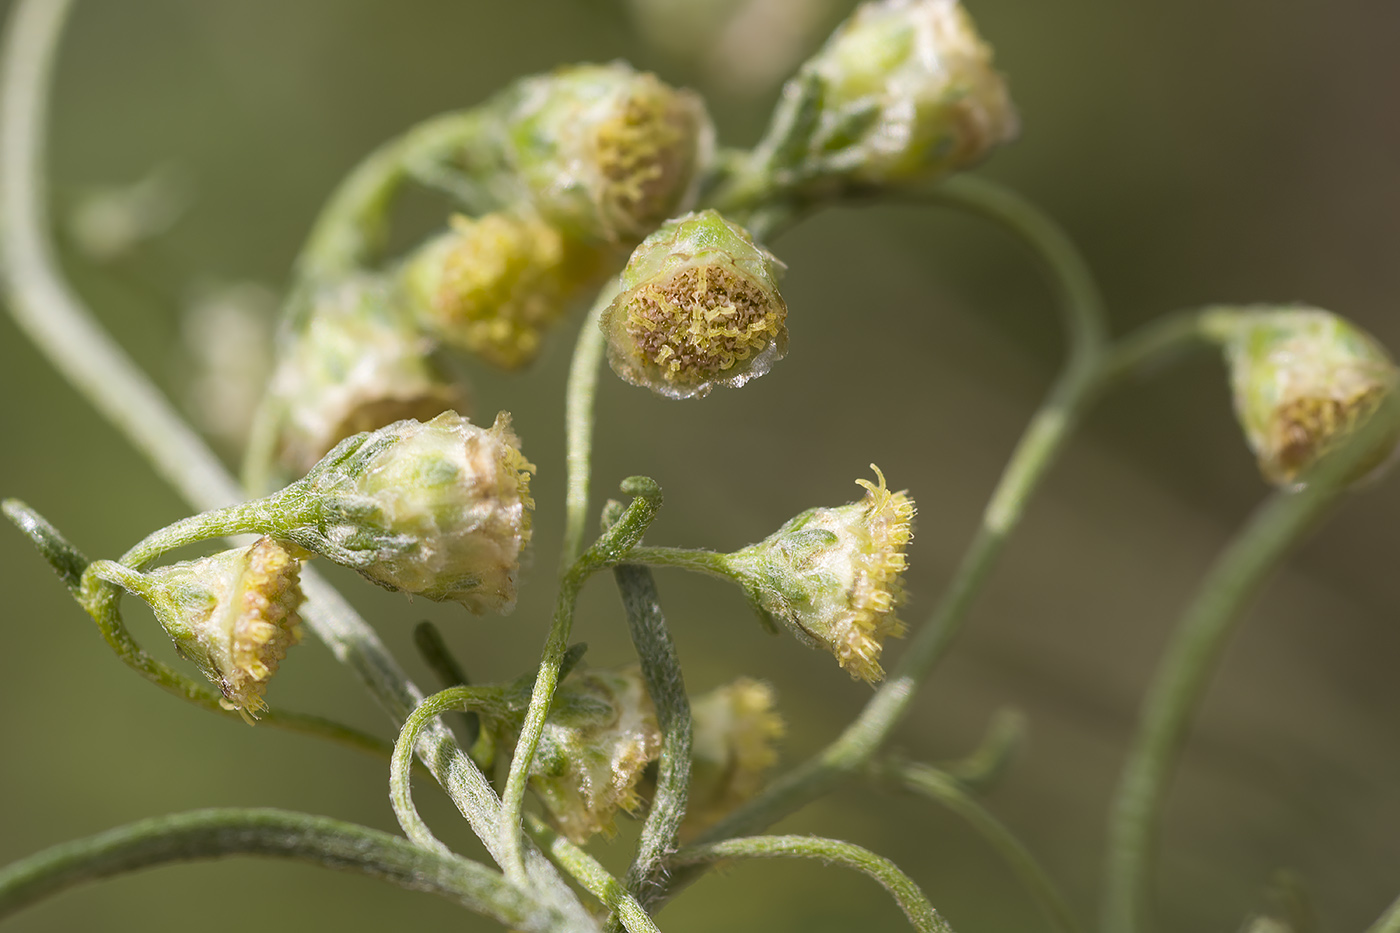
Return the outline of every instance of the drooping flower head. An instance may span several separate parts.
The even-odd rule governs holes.
[[[603,257],[597,249],[566,235],[531,210],[496,211],[475,219],[454,217],[449,231],[421,247],[406,263],[402,274],[409,305],[422,325],[449,345],[470,352],[492,364],[510,370],[521,368],[536,358],[544,334],[565,312],[571,303],[599,278]]]
[[[175,563],[124,579],[123,584],[147,601],[182,656],[194,662],[222,694],[221,706],[236,711],[250,724],[266,706],[263,697],[268,683],[290,646],[300,641],[298,608],[304,598],[299,581],[300,561],[292,548],[265,536],[248,547],[229,550],[199,560]]]
[[[323,459],[304,479],[279,495],[292,515],[285,536],[306,548],[352,568],[386,588],[439,600],[455,600],[473,612],[509,613],[514,607],[521,556],[530,539],[531,499],[528,480],[536,468],[523,457],[508,413],[500,413],[491,429],[478,427],[454,412],[446,412],[426,423],[402,420],[381,430],[347,439]]]
[[[777,743],[785,731],[784,723],[775,710],[776,701],[773,689],[768,684],[748,678],[740,678],[691,701],[693,727],[691,784],[686,815],[682,828],[683,834],[692,835],[719,821],[761,789],[767,773],[777,762]]]
[[[671,398],[703,397],[718,385],[738,387],[764,373],[787,352],[786,306],[778,290],[779,263],[770,253],[755,244],[746,231],[710,209],[667,222],[636,249],[621,276],[621,290],[603,315],[602,325],[608,337],[608,359],[614,371],[624,380]]]
[[[303,326],[279,361],[271,386],[272,399],[283,413],[277,458],[291,471],[300,476],[340,441],[356,433],[373,430],[405,418],[427,420],[446,410],[466,410],[465,389],[447,378],[431,359],[432,341],[421,334],[394,301],[387,285],[372,276],[359,276],[323,289],[314,297]]]
[[[932,179],[977,163],[995,146],[1016,137],[1019,122],[1001,75],[992,68],[992,49],[980,38],[970,17],[957,0],[878,0],[861,4],[796,78],[789,93],[797,94],[802,82],[814,82],[819,90],[818,122],[808,146],[806,173],[820,179],[843,179],[864,185],[896,185]]]
[[[650,75],[620,62],[604,65],[574,65],[519,82],[515,92],[517,102],[506,118],[509,164],[524,182],[538,211],[569,235],[614,243],[634,244],[667,218],[688,209],[696,194],[699,178],[713,148],[713,129],[701,98],[691,92],[672,88]]]
[[[580,845],[599,832],[611,835],[618,811],[635,812],[643,805],[636,788],[647,765],[660,754],[661,734],[654,709],[637,665],[617,671],[578,671],[565,678],[557,691],[530,769],[529,786],[543,802],[551,818],[564,835]]]
[[[1267,481],[1286,488],[1300,485],[1309,468],[1375,413],[1384,398],[1395,389],[1400,373],[1383,347],[1371,336],[1337,315],[1313,308],[1249,309],[1229,315],[1224,350],[1230,368],[1236,413]],[[1363,475],[1390,458],[1398,439],[1392,433],[1360,468]]]
[[[857,480],[867,490],[863,500],[840,507],[809,509],[789,521],[766,540],[727,556],[729,570],[740,580],[755,607],[786,627],[805,643],[832,653],[853,678],[875,683],[884,676],[879,661],[885,637],[902,635],[904,626],[894,611],[905,599],[901,573],[907,568],[904,549],[911,539],[914,504],[906,493],[887,490],[882,473],[872,465],[880,483]]]

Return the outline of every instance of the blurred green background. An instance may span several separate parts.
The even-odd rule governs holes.
[[[1178,306],[1217,301],[1306,301],[1346,314],[1399,349],[1400,240],[1399,5],[1371,0],[975,1],[971,7],[1023,112],[1024,135],[980,170],[1022,190],[1065,224],[1099,274],[1119,333]],[[59,217],[94,187],[131,183],[159,164],[184,172],[194,199],[172,230],[131,253],[103,263],[69,249],[68,268],[107,326],[166,389],[185,395],[179,317],[202,290],[249,280],[278,288],[321,200],[361,154],[417,119],[478,101],[516,76],[568,61],[622,58],[708,92],[725,142],[756,139],[777,88],[761,68],[739,89],[751,43],[725,63],[643,41],[622,0],[468,3],[439,0],[132,0],[80,3],[60,58],[51,165]],[[760,538],[803,507],[849,501],[872,459],[920,504],[907,618],[920,620],[944,586],[1010,447],[1054,372],[1062,349],[1047,291],[1018,245],[979,221],[938,211],[882,207],[819,215],[773,245],[788,267],[791,355],[763,380],[695,403],[670,403],[604,378],[595,494],[633,472],[655,476],[668,496],[651,541],[729,549]],[[1266,493],[1232,421],[1220,366],[1203,357],[1103,403],[1052,476],[991,582],[960,645],[922,693],[894,744],[914,759],[951,759],[973,748],[994,709],[1015,705],[1030,718],[1030,742],[988,804],[1041,856],[1087,917],[1093,914],[1105,808],[1144,684],[1176,615],[1229,533]],[[1301,874],[1329,931],[1362,930],[1400,890],[1400,574],[1396,574],[1400,481],[1358,493],[1272,584],[1232,647],[1204,707],[1170,799],[1159,885],[1165,930],[1231,930],[1262,907],[1275,869]],[[300,808],[393,830],[384,765],[350,751],[212,716],[171,699],[125,670],[20,534],[0,528],[4,639],[0,675],[0,862],[146,815],[220,804]],[[442,901],[308,868],[247,860],[171,868],[80,889],[18,915],[7,930],[490,929]],[[185,510],[120,437],[96,418],[5,319],[0,320],[0,493],[25,498],[93,556],[111,556]],[[418,677],[409,634],[418,619],[436,619],[475,679],[511,679],[534,664],[546,629],[562,521],[562,389],[576,316],[527,375],[473,374],[479,414],[509,408],[538,471],[538,548],[516,614],[503,620],[393,597],[344,574],[336,577]],[[933,805],[853,785],[780,827],[847,838],[894,858],[962,933],[1041,929],[1035,909],[978,837]],[[827,742],[871,694],[823,656],[761,632],[733,589],[667,571],[659,581],[693,693],[746,673],[774,683],[790,725],[784,757],[795,762]],[[667,931],[900,929],[899,913],[869,880],[814,864],[746,863],[707,879],[661,914]],[[387,724],[350,675],[309,639],[286,663],[268,697],[274,705],[327,713],[387,733]],[[602,577],[585,592],[576,629],[597,666],[631,657],[614,588]],[[788,36],[770,47],[808,49],[845,11],[838,2],[769,4]],[[418,796],[435,830],[478,852],[442,796],[424,786]],[[128,600],[128,623],[153,648],[163,639],[147,613]],[[598,854],[620,866],[633,826]]]

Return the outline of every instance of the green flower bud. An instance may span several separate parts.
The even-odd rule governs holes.
[[[704,397],[717,385],[737,387],[765,373],[787,352],[786,306],[777,288],[781,263],[753,241],[746,231],[710,209],[669,221],[637,247],[622,274],[620,292],[603,314],[602,325],[608,337],[608,360],[613,369],[623,380],[671,398]]]
[[[911,539],[911,520],[915,512],[914,503],[905,492],[892,493],[886,489],[883,474],[872,465],[880,484],[857,480],[868,492],[862,501],[835,508],[813,508],[794,517],[767,539],[724,558],[729,571],[744,587],[750,600],[759,611],[784,625],[805,644],[831,652],[853,678],[875,683],[884,676],[879,661],[884,637],[903,635],[904,627],[894,611],[905,600],[901,572],[907,567],[904,549]]]
[[[648,763],[659,757],[662,738],[656,715],[637,665],[618,671],[577,671],[565,679],[558,688],[530,769],[529,786],[543,802],[551,818],[564,835],[580,845],[599,832],[612,835],[617,811],[634,812],[644,803],[636,788]]]
[[[774,709],[776,699],[773,689],[767,683],[747,678],[741,678],[693,700],[691,706],[693,723],[692,774],[687,813],[681,830],[685,835],[693,835],[718,822],[761,789],[767,773],[777,762],[777,742],[785,732],[784,722]]]
[[[453,218],[450,231],[428,242],[407,260],[402,275],[409,304],[424,327],[452,346],[471,353],[497,366],[511,370],[521,368],[536,358],[544,332],[564,314],[571,302],[601,278],[604,257],[600,251],[567,236],[532,212],[506,211],[488,214],[475,220],[460,216]]]
[[[290,646],[300,641],[298,609],[304,598],[299,582],[300,562],[297,551],[265,536],[249,547],[234,549],[195,561],[177,563],[144,573],[128,571],[119,577],[122,585],[148,602],[181,655],[195,663],[222,694],[221,707],[239,712],[250,725],[260,711],[267,709],[263,696],[267,685]]]
[[[466,408],[465,392],[439,372],[431,360],[432,341],[418,333],[403,311],[392,302],[389,288],[372,276],[352,278],[317,294],[304,327],[279,361],[271,386],[272,400],[283,412],[277,459],[297,475],[303,474],[338,442],[354,434],[382,427],[404,418],[429,419],[444,411]]]
[[[1308,469],[1375,413],[1383,398],[1394,389],[1400,374],[1387,352],[1373,337],[1333,313],[1309,308],[1245,310],[1223,316],[1224,350],[1230,369],[1236,413],[1267,481],[1282,487],[1300,487]],[[1400,437],[1391,434],[1362,466],[1361,474],[1372,472],[1391,456]]]
[[[507,161],[529,190],[540,213],[567,233],[584,239],[629,243],[638,241],[665,219],[687,209],[694,202],[700,177],[712,153],[714,131],[702,100],[692,92],[673,89],[652,76],[619,62],[606,65],[580,65],[561,68],[550,74],[525,79],[516,86],[516,107],[506,116]]]
[[[500,413],[491,429],[480,428],[454,412],[446,412],[426,423],[407,420],[343,441],[301,480],[266,501],[282,513],[283,537],[351,568],[383,587],[440,601],[455,600],[473,612],[509,613],[514,607],[521,554],[530,540],[531,499],[528,480],[536,468],[522,456],[508,413]]]
[[[836,30],[821,51],[806,64],[791,93],[804,81],[815,81],[820,90],[816,127],[806,148],[809,174],[867,185],[901,185],[935,178],[974,165],[998,144],[1015,138],[1019,121],[1001,75],[992,68],[992,49],[981,40],[969,15],[956,0],[881,0],[864,3]]]

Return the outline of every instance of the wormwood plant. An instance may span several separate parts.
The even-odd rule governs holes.
[[[885,743],[954,640],[1027,502],[1090,404],[1193,346],[1222,351],[1245,438],[1275,492],[1219,557],[1182,618],[1148,691],[1110,814],[1100,920],[1106,933],[1147,930],[1162,802],[1194,712],[1230,631],[1272,570],[1357,482],[1378,475],[1400,439],[1395,363],[1376,341],[1342,318],[1312,307],[1213,306],[1172,314],[1139,333],[1111,341],[1093,278],[1059,229],[1020,197],[964,171],[1016,136],[1017,116],[988,48],[956,0],[878,0],[861,5],[787,84],[763,139],[749,151],[717,145],[703,100],[621,63],[571,66],[523,79],[479,106],[427,120],[371,153],[339,186],[311,233],[286,298],[275,372],[253,428],[240,485],[103,333],[58,273],[48,238],[41,185],[49,75],[68,0],[25,0],[14,8],[5,48],[0,148],[3,262],[10,309],[23,331],[200,512],[148,534],[116,559],[89,560],[30,505],[7,499],[4,512],[37,547],[122,661],[157,686],[214,713],[346,744],[388,760],[390,795],[403,837],[300,812],[222,809],[162,816],[53,848],[0,870],[0,916],[82,882],[169,862],[238,854],[293,858],[434,892],[518,930],[656,930],[656,912],[716,862],[801,857],[851,867],[883,885],[916,930],[951,930],[914,881],[883,856],[840,839],[762,834],[773,823],[851,781],[893,785],[948,806],[989,839],[1058,931],[1082,930],[1047,870],[976,798],[1002,767],[1011,739],[995,732],[978,756],[944,769],[895,757]],[[790,227],[831,204],[870,199],[921,201],[984,216],[1021,238],[1042,260],[1063,310],[1069,359],[1003,472],[977,533],[930,618],[909,628],[899,617],[915,501],[873,466],[854,503],[808,508],[761,541],[729,554],[642,541],[662,505],[662,489],[646,476],[622,481],[624,501],[590,502],[594,395],[604,359],[622,381],[673,400],[741,389],[779,364],[789,348],[781,262],[767,249]],[[440,363],[446,353],[509,370],[527,367],[571,307],[592,299],[567,379],[567,523],[554,613],[537,670],[469,685],[431,625],[417,630],[418,646],[445,683],[429,696],[409,681],[372,629],[306,562],[335,562],[394,592],[459,603],[470,613],[511,613],[532,534],[534,464],[508,413],[466,418],[467,391]],[[749,677],[690,698],[649,567],[705,573],[738,586],[760,624],[821,652],[874,691],[864,709],[818,755],[776,775],[774,743],[783,728],[770,687]],[[334,721],[269,706],[266,686],[307,630],[362,679],[399,729],[392,742]],[[638,664],[617,669],[590,668],[570,629],[580,589],[606,571],[620,592]],[[447,792],[495,864],[459,856],[435,836],[413,805],[414,758]],[[383,255],[392,204],[415,185],[442,195],[452,208],[439,231],[401,256]],[[123,596],[145,600],[189,667],[172,668],[145,654],[121,621]],[[611,875],[587,848],[626,811],[644,822],[626,875]],[[171,550],[230,537],[229,548],[195,560],[170,561]],[[1400,932],[1400,900],[1370,930]],[[909,636],[891,665],[886,641]],[[442,716],[465,712],[455,733]],[[1287,927],[1260,919],[1255,933]]]

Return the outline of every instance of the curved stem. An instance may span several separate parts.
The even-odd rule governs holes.
[[[691,771],[693,724],[681,666],[660,605],[652,573],[644,567],[625,565],[614,569],[633,644],[640,660],[647,691],[654,704],[663,738],[651,807],[644,824],[634,858],[626,877],[626,885],[646,905],[661,888],[665,859],[676,849],[687,802]]]
[[[422,848],[443,854],[450,854],[450,849],[434,835],[420,816],[412,799],[411,770],[414,749],[423,727],[436,716],[451,710],[498,711],[501,704],[501,692],[498,688],[462,686],[449,688],[427,697],[406,719],[393,747],[390,765],[390,799],[396,817],[401,827],[412,842]]]
[[[727,564],[727,555],[709,550],[658,546],[640,546],[631,550],[627,556],[628,563],[653,567],[666,567],[679,569],[727,580],[733,580]]]
[[[922,933],[952,933],[952,929],[932,906],[918,886],[890,861],[852,843],[811,836],[756,836],[731,839],[715,843],[687,846],[677,853],[674,860],[677,864],[696,864],[736,858],[814,858],[862,872],[876,881],[890,893],[913,927]]]
[[[20,328],[69,382],[134,444],[164,478],[196,509],[214,509],[242,500],[242,491],[217,459],[110,337],[98,325],[60,276],[48,238],[43,167],[50,78],[54,54],[72,0],[22,0],[13,7],[6,35],[0,85],[0,262],[8,306]],[[423,697],[373,631],[334,588],[308,568],[301,576],[307,599],[301,611],[307,625],[336,657],[356,673],[395,722],[401,722]],[[457,747],[446,727],[434,722],[425,728],[417,752],[495,856],[499,801],[486,778]],[[586,930],[591,923],[579,902],[541,853],[527,854],[527,868],[533,885],[576,926]]]
[[[1390,400],[1350,439],[1315,468],[1304,491],[1274,494],[1248,521],[1219,556],[1178,623],[1145,698],[1110,813],[1102,918],[1104,933],[1136,933],[1149,927],[1152,874],[1164,800],[1192,720],[1224,649],[1256,595],[1287,556],[1328,515],[1344,493],[1347,480],[1400,419],[1400,403]]]
[[[514,881],[524,869],[521,860],[521,814],[528,775],[543,729],[567,650],[577,596],[586,580],[596,571],[621,562],[638,541],[655,518],[662,501],[661,489],[647,477],[630,477],[621,484],[622,492],[635,497],[618,522],[605,532],[570,568],[561,579],[554,616],[501,799],[502,807],[497,833],[503,868]]]
[[[369,828],[324,817],[271,809],[212,809],[158,817],[50,848],[0,870],[0,917],[8,916],[42,899],[80,884],[169,863],[239,855],[284,858],[380,878],[407,889],[438,894],[517,929],[545,931],[564,928],[559,915],[536,905],[498,873],[473,861],[427,852],[398,837]]]
[[[960,786],[959,782],[947,773],[927,765],[896,761],[889,761],[873,767],[872,774],[880,778],[893,781],[905,789],[922,795],[945,806],[966,820],[1003,859],[1043,912],[1050,926],[1061,933],[1081,933],[1082,929],[1063,896],[1043,868],[1019,839]]]
[[[615,277],[601,289],[580,330],[571,362],[566,391],[566,527],[561,564],[564,573],[581,554],[587,521],[596,394],[606,341],[600,325],[602,314],[617,294],[620,282]]]
[[[612,911],[615,918],[628,933],[660,933],[654,921],[633,895],[595,859],[583,849],[556,832],[535,815],[529,813],[526,817],[531,833],[537,838],[559,866],[602,903]]]

